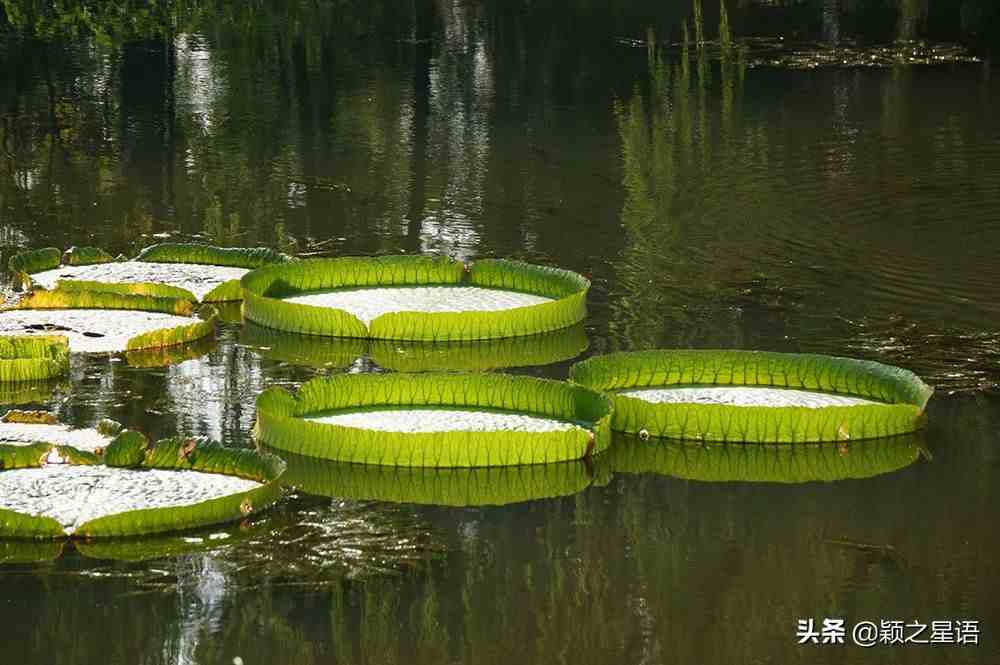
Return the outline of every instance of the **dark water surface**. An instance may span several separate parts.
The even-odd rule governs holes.
[[[110,549],[1,545],[0,663],[304,663],[805,663],[998,664],[1000,513],[1000,91],[993,69],[1000,11],[991,0],[729,2],[734,47],[719,48],[719,5],[705,4],[705,49],[680,46],[688,2],[307,2],[47,3],[7,0],[0,4],[0,237],[4,259],[19,248],[87,244],[129,253],[166,235],[234,245],[268,245],[307,255],[431,252],[461,257],[512,256],[582,271],[594,281],[586,330],[556,341],[550,365],[515,370],[563,379],[573,356],[665,346],[817,351],[881,360],[913,369],[936,387],[927,431],[912,438],[790,452],[768,448],[645,446],[621,438],[604,460],[539,469],[436,473],[293,464],[301,491],[252,523]],[[201,433],[235,446],[249,445],[256,396],[268,385],[294,386],[315,374],[392,366],[390,349],[358,361],[343,347],[284,353],[262,333],[230,323],[217,342],[165,367],[145,367],[140,359],[76,359],[71,379],[40,399],[69,423],[89,426],[106,415],[157,435]],[[798,618],[865,620],[979,620],[979,646],[798,646],[794,631]]]

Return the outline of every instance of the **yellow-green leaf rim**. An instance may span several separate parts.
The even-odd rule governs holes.
[[[590,284],[587,279],[570,271],[499,259],[480,260],[468,267],[460,261],[444,257],[416,256],[391,256],[387,257],[350,257],[306,260],[268,266],[247,274],[242,279],[244,315],[248,320],[267,327],[294,333],[340,337],[447,342],[491,339],[538,334],[568,327],[582,321],[586,314],[586,297]],[[377,317],[367,326],[352,314],[340,309],[285,302],[283,298],[317,291],[344,288],[419,285],[461,285],[514,291],[551,298],[550,302],[498,311],[422,312],[390,312]]]
[[[236,476],[257,482],[260,486],[250,490],[182,506],[152,508],[126,511],[93,519],[78,526],[73,533],[73,538],[113,538],[179,531],[238,520],[267,508],[279,498],[282,492],[281,477],[285,470],[285,462],[273,455],[256,451],[235,449],[198,439],[165,439],[146,446],[145,438],[125,430],[108,447],[120,445],[142,451],[127,465],[135,468],[186,471]],[[68,447],[39,442],[27,445],[0,445],[0,469],[38,468],[44,465],[46,457],[54,449],[70,464],[104,464],[102,457]],[[41,540],[67,538],[62,527],[54,518],[0,509],[0,538],[12,538]]]
[[[523,376],[484,374],[353,374],[314,379],[304,384],[296,397],[282,388],[269,388],[258,398],[256,434],[260,443],[277,450],[336,461],[395,466],[456,467],[481,467],[549,463],[580,459],[605,450],[610,442],[611,400],[588,389],[566,383]],[[391,406],[461,407],[496,409],[576,422],[582,426],[563,431],[531,432],[499,431],[459,431],[412,433],[377,431],[309,421],[305,417],[332,411]]]
[[[614,430],[659,437],[719,442],[782,443],[836,441],[885,437],[915,431],[925,425],[924,409],[933,389],[907,370],[875,362],[823,355],[731,350],[658,350],[616,353],[594,357],[572,366],[569,378],[577,384],[607,393],[615,403]],[[779,407],[684,403],[653,403],[620,394],[620,390],[683,385],[767,386],[844,394],[873,400],[872,404],[811,408],[796,406]]]

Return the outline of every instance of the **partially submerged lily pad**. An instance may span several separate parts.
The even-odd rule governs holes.
[[[351,257],[300,261],[261,268],[242,278],[245,318],[266,327],[297,333],[341,337],[431,341],[482,340],[530,335],[561,329],[583,320],[589,281],[574,272],[503,260],[482,260],[468,267],[456,260],[443,257],[403,256],[399,257]]]
[[[476,468],[448,469],[406,468],[336,462],[282,453],[289,467],[282,482],[312,495],[365,500],[462,507],[503,505],[577,494],[595,483],[594,467],[606,463],[607,453],[595,457],[592,465],[580,460],[551,464]]]
[[[574,385],[522,376],[479,374],[354,374],[315,379],[303,385],[297,397],[278,387],[265,391],[258,400],[256,433],[260,442],[275,449],[332,460],[398,466],[467,467],[546,463],[580,459],[602,451],[608,446],[611,405],[606,397]]]
[[[242,330],[241,341],[266,358],[316,367],[348,367],[361,357],[367,357],[382,368],[403,372],[452,371],[485,371],[497,369],[546,365],[575,358],[587,349],[588,341],[583,325],[579,324],[564,329],[536,335],[488,340],[457,342],[433,342],[355,339],[296,334],[274,330],[248,322]]]
[[[25,336],[33,335],[44,336],[58,335],[68,339],[70,351],[84,353],[110,353],[173,346],[204,338],[214,333],[217,315],[209,306],[200,316],[194,316],[193,302],[174,298],[132,295],[100,291],[34,291],[14,307],[0,311],[0,333]]]
[[[73,428],[60,424],[33,422],[24,422],[20,417],[10,421],[10,411],[0,422],[0,445],[31,445],[37,443],[46,443],[56,446],[67,446],[79,450],[93,453],[106,447],[114,437],[91,428]]]
[[[290,257],[266,248],[222,248],[199,243],[162,243],[144,249],[134,260],[115,261],[106,251],[95,248],[72,248],[62,255],[54,248],[25,252],[12,258],[9,266],[26,287],[35,286],[50,290],[76,282],[90,282],[124,286],[149,285],[174,289],[173,293],[148,293],[154,295],[190,298],[204,302],[218,302],[237,301],[241,299],[240,279],[251,270],[272,263],[288,261]],[[140,289],[131,293],[143,293]]]
[[[664,350],[612,354],[589,359],[571,368],[572,381],[610,395],[615,403],[614,429],[649,436],[706,441],[755,442],[770,443],[836,441],[882,437],[915,431],[924,425],[924,409],[933,390],[909,371],[873,362],[818,355],[743,351]]]
[[[744,445],[704,445],[668,440],[644,441],[633,435],[617,435],[609,453],[612,469],[617,473],[653,473],[691,480],[711,482],[750,482],[784,483],[827,482],[874,477],[904,468],[916,462],[921,454],[921,442],[917,434],[907,434],[889,438],[847,442],[810,443],[792,446],[764,444]]]
[[[280,495],[278,481],[285,464],[273,456],[246,450],[235,450],[197,440],[166,439],[151,445],[142,435],[126,430],[91,454],[47,441],[0,446],[0,537],[46,539],[62,538],[66,535],[100,538],[180,530],[239,519],[268,506]]]
[[[140,510],[180,508],[236,494],[244,494],[263,487],[260,483],[242,478],[187,471],[140,470],[99,466],[81,466],[50,464],[40,468],[31,468],[0,472],[0,509],[54,519],[68,536],[73,534],[90,522],[113,515]]]
[[[33,284],[48,289],[54,289],[60,282],[73,281],[86,281],[116,284],[135,284],[148,283],[168,285],[189,292],[198,300],[213,301],[208,295],[227,282],[237,281],[250,271],[248,269],[219,266],[178,263],[152,263],[154,262],[128,261],[85,266],[64,266],[32,275]]]

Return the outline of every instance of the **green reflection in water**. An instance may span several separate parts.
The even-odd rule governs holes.
[[[7,564],[35,563],[56,560],[62,553],[67,541],[43,541],[21,540],[0,540],[0,566]]]
[[[0,384],[0,405],[10,405],[41,404],[49,402],[57,391],[65,389],[67,382],[59,380],[59,381],[32,382]]]
[[[700,445],[676,441],[644,441],[629,435],[618,435],[609,452],[612,469],[617,473],[653,473],[685,479],[712,482],[798,483],[869,478],[902,469],[916,462],[924,449],[922,435],[918,433],[896,437],[840,443],[774,445],[765,444],[733,445]]]
[[[310,494],[355,499],[460,507],[483,506],[498,506],[528,501],[574,495],[607,476],[608,455],[599,455],[591,460],[539,465],[462,469],[431,469],[381,466],[333,462],[286,453],[279,453],[289,464],[282,482]]]
[[[733,274],[728,263],[712,267],[703,247],[693,247],[683,239],[691,232],[684,229],[682,207],[691,205],[690,183],[700,180],[702,191],[721,187],[723,177],[715,163],[735,132],[746,67],[744,49],[722,48],[719,65],[721,108],[716,111],[712,81],[713,64],[705,48],[696,48],[692,57],[686,36],[678,59],[669,59],[651,31],[647,41],[648,80],[646,92],[638,87],[628,99],[614,101],[613,112],[622,146],[622,181],[625,197],[619,218],[627,233],[628,244],[615,262],[620,297],[613,299],[609,328],[635,349],[655,346],[666,316],[674,319],[680,312],[664,311],[664,300],[675,291],[677,274],[694,270],[709,271],[701,290],[706,292],[724,276]],[[666,258],[673,264],[669,272],[662,269]]]
[[[476,342],[440,343],[335,338],[279,332],[247,322],[241,333],[241,343],[253,349],[268,359],[314,367],[347,368],[360,358],[368,358],[382,368],[404,372],[445,371],[484,371],[516,367],[540,366],[570,360],[582,354],[589,345],[583,324],[544,334]]]
[[[133,368],[157,368],[178,364],[201,357],[212,352],[217,347],[217,341],[214,334],[210,336],[202,338],[191,343],[138,351],[129,351],[124,354],[129,366]]]

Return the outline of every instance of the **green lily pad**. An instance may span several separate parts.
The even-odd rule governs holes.
[[[403,256],[399,257],[352,257],[298,261],[261,268],[243,277],[244,315],[248,320],[270,328],[296,333],[342,337],[430,341],[467,341],[531,335],[565,328],[580,322],[586,314],[585,301],[590,281],[572,272],[505,260],[483,260],[469,266],[445,257]]]
[[[0,311],[0,333],[24,336],[51,336],[56,334],[68,340],[70,351],[81,353],[112,353],[166,347],[187,343],[213,335],[218,314],[208,306],[200,316],[194,316],[194,305],[191,301],[175,298],[127,294],[98,290],[34,291],[12,308]]]
[[[303,385],[297,397],[278,387],[265,391],[258,400],[256,433],[261,443],[283,451],[340,461],[397,466],[464,467],[520,465],[576,460],[601,452],[609,444],[611,404],[603,395],[565,383],[520,376],[485,374],[354,374],[315,379]]]
[[[280,494],[279,480],[285,464],[277,458],[252,451],[230,449],[195,439],[169,439],[150,444],[142,435],[125,430],[103,448],[95,446],[92,453],[49,442],[0,444],[0,538],[58,539],[67,536],[106,538],[184,530],[239,519],[271,505]]]
[[[575,383],[606,392],[615,402],[614,430],[649,436],[706,441],[774,443],[838,441],[883,437],[920,430],[924,423],[924,409],[933,390],[909,371],[873,362],[819,355],[742,351],[662,350],[612,354],[591,358],[573,366],[570,377]]]
[[[0,445],[32,445],[40,442],[50,444],[54,446],[65,446],[92,453],[104,449],[110,444],[114,437],[101,432],[96,429],[84,428],[73,428],[60,424],[50,424],[0,421]]]
[[[208,302],[239,301],[242,296],[239,280],[251,270],[268,264],[289,261],[290,257],[266,248],[224,248],[198,243],[162,243],[145,248],[134,260],[115,261],[111,255],[99,248],[71,248],[62,254],[55,247],[21,253],[11,258],[10,268],[27,288],[34,286],[46,289],[71,288],[74,283],[98,283],[128,288],[130,293],[142,294],[145,286],[146,295],[164,295]]]

